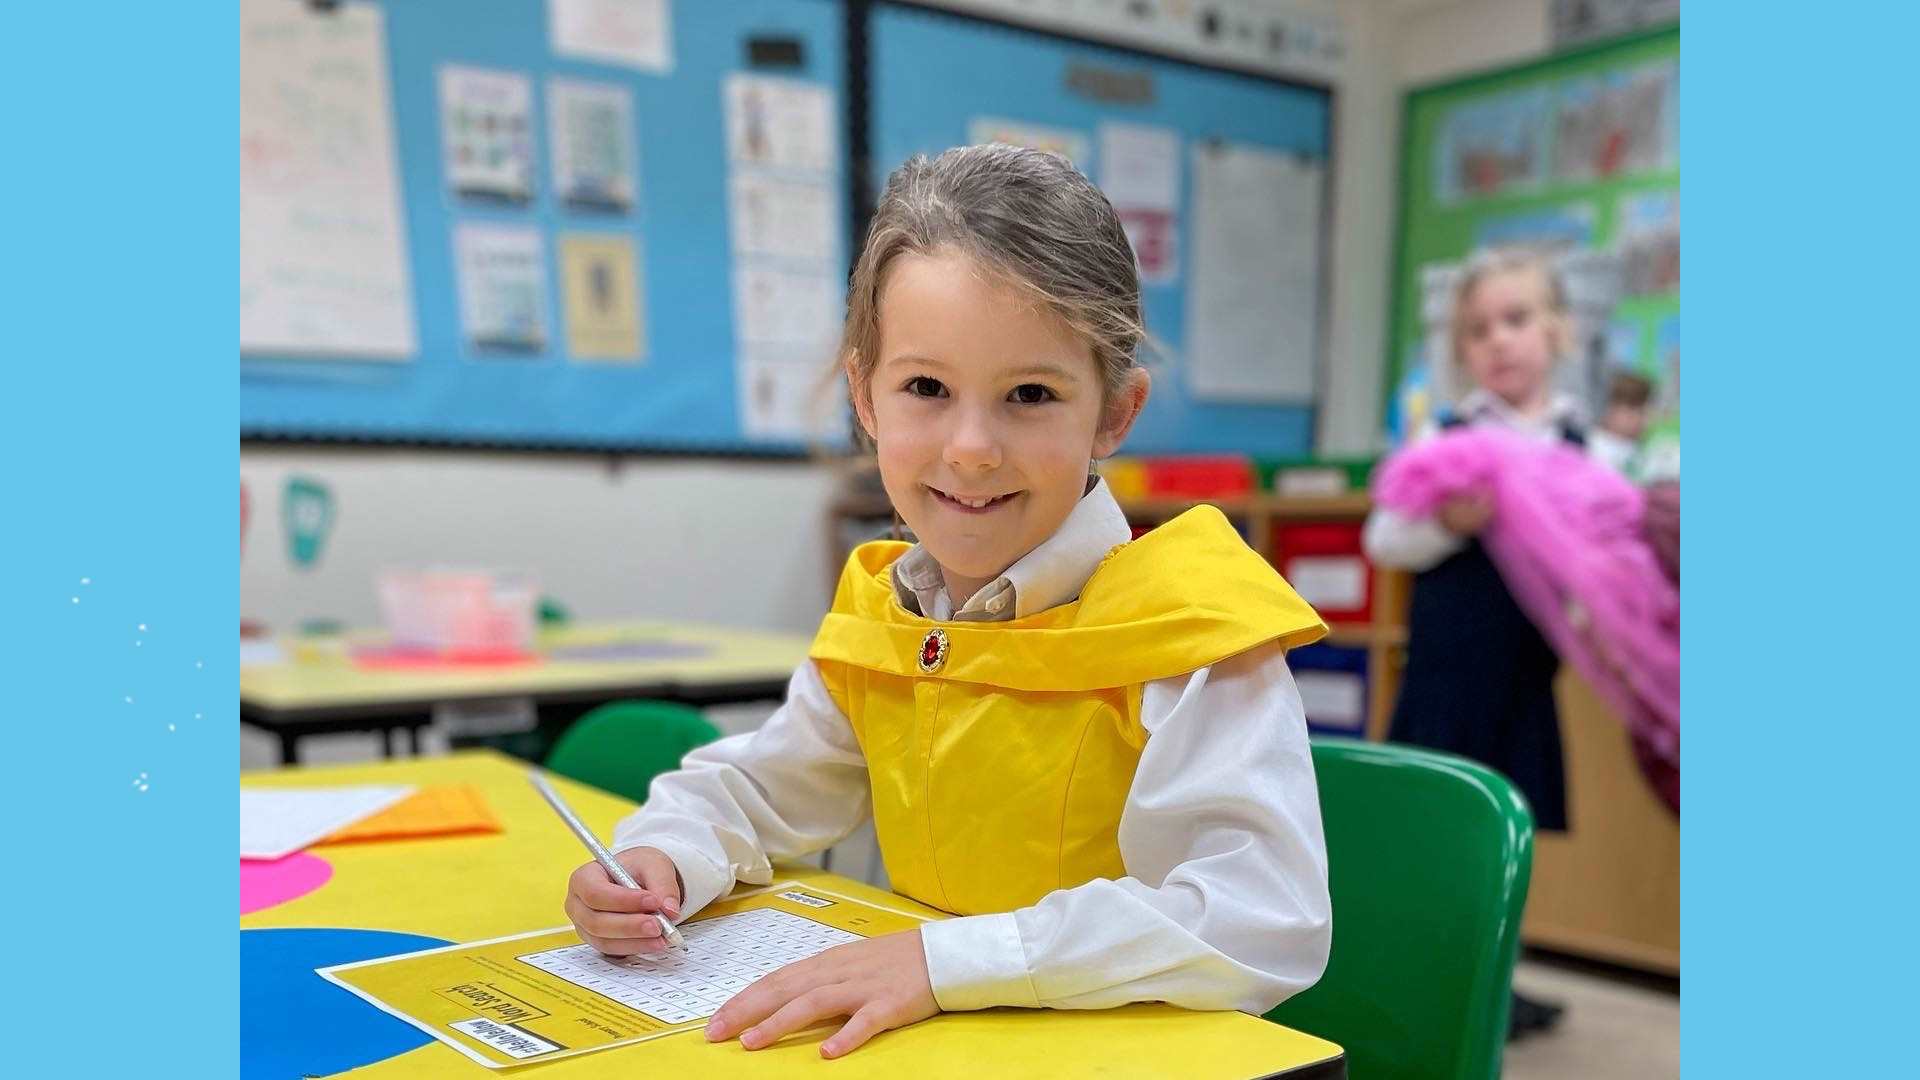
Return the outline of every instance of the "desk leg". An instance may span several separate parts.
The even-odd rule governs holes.
[[[299,765],[298,736],[289,730],[283,730],[278,733],[280,744],[282,765]]]
[[[384,758],[391,759],[395,756],[396,728],[386,727],[382,731]]]

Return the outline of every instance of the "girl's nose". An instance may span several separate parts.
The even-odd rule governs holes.
[[[958,470],[985,471],[999,467],[1002,458],[999,434],[992,420],[978,411],[962,410],[957,412],[954,423],[946,441],[944,457],[948,465]]]

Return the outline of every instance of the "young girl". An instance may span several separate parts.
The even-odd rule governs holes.
[[[1090,464],[1118,447],[1146,400],[1150,381],[1133,357],[1142,333],[1138,279],[1129,245],[1108,200],[1061,158],[1008,146],[976,146],[911,160],[891,176],[851,281],[842,360],[860,425],[875,442],[883,485],[919,544],[866,543],[849,557],[829,613],[781,708],[758,730],[693,751],[615,831],[615,852],[643,888],[620,888],[593,862],[572,874],[565,909],[587,943],[616,956],[660,949],[655,912],[681,920],[743,883],[770,882],[771,863],[827,848],[872,815],[894,890],[959,917],[838,947],[775,972],[738,994],[714,1015],[706,1034],[757,1049],[827,1018],[849,1018],[819,1049],[836,1058],[881,1032],[946,1011],[1002,1006],[1103,1008],[1141,1000],[1261,1013],[1320,978],[1331,944],[1325,849],[1300,700],[1284,652],[1323,635],[1323,623],[1213,508],[1198,508],[1130,543],[1127,520]]]
[[[1492,505],[1483,495],[1450,498],[1432,518],[1411,518],[1377,507],[1366,524],[1363,543],[1375,564],[1414,571],[1407,665],[1392,722],[1391,739],[1463,754],[1494,767],[1514,780],[1531,803],[1537,828],[1560,831],[1567,827],[1559,726],[1552,687],[1559,661],[1509,593],[1476,537],[1492,516]],[[1436,427],[1499,425],[1537,438],[1584,444],[1580,410],[1574,400],[1551,389],[1551,370],[1570,338],[1567,307],[1559,280],[1542,257],[1521,251],[1494,250],[1469,262],[1456,294],[1452,331],[1454,361],[1474,386]]]
[[[1411,518],[1377,507],[1366,524],[1362,543],[1375,564],[1415,571],[1409,618],[1408,659],[1391,724],[1390,739],[1452,752],[1486,763],[1509,777],[1530,801],[1537,829],[1559,831],[1568,828],[1560,729],[1552,686],[1560,660],[1508,591],[1495,566],[1476,538],[1494,514],[1490,499],[1481,494],[1451,497],[1432,518]],[[1566,349],[1571,330],[1563,287],[1549,265],[1539,256],[1517,251],[1491,251],[1469,263],[1456,294],[1452,323],[1453,357],[1474,387],[1438,428],[1496,424],[1540,439],[1584,444],[1580,410],[1573,400],[1550,389],[1554,362]],[[1552,1026],[1561,1009],[1516,994],[1511,1015],[1515,1034]]]

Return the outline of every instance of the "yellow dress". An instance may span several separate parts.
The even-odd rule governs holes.
[[[878,838],[892,887],[912,899],[961,915],[1009,911],[1032,904],[1052,891],[1126,874],[1117,843],[1118,824],[1147,735],[1139,719],[1142,684],[1185,674],[1272,641],[1290,648],[1324,637],[1326,625],[1267,562],[1249,548],[1218,509],[1203,505],[1108,553],[1073,602],[1007,622],[935,623],[899,605],[890,570],[909,544],[877,541],[855,549],[842,572],[833,604],[810,650],[834,701],[850,721],[868,764]]]

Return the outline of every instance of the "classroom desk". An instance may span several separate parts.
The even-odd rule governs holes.
[[[406,732],[417,750],[417,730],[430,724],[434,705],[528,697],[538,706],[591,705],[611,699],[637,697],[681,702],[698,706],[782,699],[791,674],[805,657],[810,637],[650,622],[578,624],[542,631],[538,645],[543,661],[519,666],[368,671],[342,653],[299,661],[294,640],[283,642],[284,662],[240,668],[240,722],[278,736],[284,763],[298,763],[298,741],[303,736],[352,731],[382,731],[387,755],[393,756],[396,732]],[[347,634],[348,648],[374,647],[384,640],[378,632]],[[555,649],[572,658],[553,658]]]
[[[1002,1009],[946,1014],[881,1036],[839,1061],[822,1060],[816,1049],[832,1028],[817,1028],[750,1055],[734,1042],[710,1044],[696,1031],[531,1067],[525,1075],[542,1080],[647,1076],[817,1075],[835,1080],[911,1076],[918,1080],[1080,1076],[1236,1078],[1283,1076],[1293,1080],[1345,1077],[1344,1053],[1335,1044],[1236,1012],[1192,1012],[1161,1004],[1096,1011]],[[505,830],[501,834],[327,846],[311,850],[333,865],[331,881],[305,896],[241,917],[241,930],[283,927],[339,927],[398,931],[466,942],[566,924],[561,908],[566,878],[586,855],[525,778],[524,767],[488,750],[359,766],[288,769],[246,776],[246,786],[352,783],[468,783],[479,787]],[[437,1041],[352,1071],[356,1080],[426,1077],[484,1077],[488,1071]],[[560,781],[562,792],[584,821],[605,837],[632,804],[591,787]],[[892,907],[927,908],[852,880],[800,866],[782,868],[778,879],[811,882]]]

